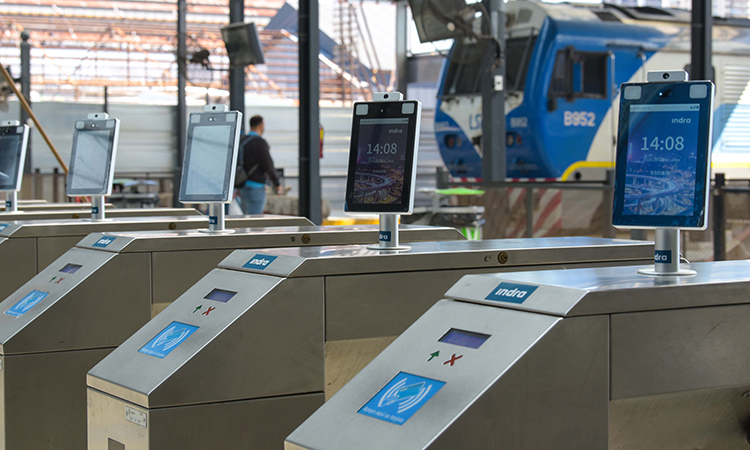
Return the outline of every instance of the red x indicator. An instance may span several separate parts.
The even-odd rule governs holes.
[[[210,308],[206,311],[201,314],[203,315],[207,315],[205,316],[209,315],[209,313],[215,309],[215,307],[208,307]]]
[[[461,358],[462,358],[463,355],[456,356],[456,354],[453,354],[451,358],[443,363],[444,365],[449,364],[451,365],[449,366],[453,366],[456,361]]]

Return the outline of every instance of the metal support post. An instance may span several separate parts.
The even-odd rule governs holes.
[[[714,77],[712,65],[712,27],[713,23],[712,10],[712,0],[692,0],[691,37],[691,53],[690,78],[694,80],[713,80]]]
[[[483,182],[503,181],[506,176],[506,154],[505,83],[505,4],[503,0],[483,0],[489,13],[490,29],[485,32],[494,38],[496,42],[491,42],[482,62],[482,139],[482,176]]]
[[[298,20],[299,44],[299,215],[306,217],[316,224],[321,224],[322,220],[321,207],[321,184],[319,166],[319,43],[319,7],[317,1],[303,1],[299,3]]]
[[[692,276],[696,274],[694,270],[680,269],[680,260],[681,256],[680,249],[680,230],[675,228],[657,228],[655,231],[655,263],[653,269],[642,269],[638,271],[639,274],[651,276]]]
[[[103,221],[105,218],[105,197],[102,195],[91,196],[91,217],[92,221]]]
[[[14,190],[6,193],[5,212],[14,212],[18,211],[17,202],[18,204],[18,192]]]
[[[397,90],[406,95],[409,78],[409,74],[407,52],[407,39],[408,28],[407,5],[407,1],[400,1],[396,3],[396,64]]]
[[[226,212],[224,203],[208,203],[209,226],[208,230],[200,230],[209,233],[226,233],[224,234],[234,233],[235,230],[231,229],[226,229],[225,222],[225,218]]]
[[[31,60],[30,50],[32,45],[28,42],[30,35],[25,31],[21,33],[22,43],[20,44],[21,62],[21,92],[31,107],[31,72],[30,68]],[[32,157],[31,133],[29,133],[27,144],[26,158],[23,170],[24,175],[32,173],[31,163]],[[29,116],[23,108],[20,108],[20,118],[21,124],[28,124]]]
[[[176,128],[177,132],[177,146],[175,168],[175,172],[173,180],[173,207],[180,207],[179,196],[183,158],[187,136],[187,117],[186,94],[187,66],[186,32],[187,24],[187,0],[178,0],[177,17],[177,66],[178,70],[177,113],[177,124]]]
[[[109,108],[108,87],[104,85],[103,92],[103,112],[109,114]]]
[[[244,116],[245,110],[245,67],[241,66],[239,67],[231,67],[229,71],[229,90],[230,110],[241,111]],[[229,0],[229,20],[230,24],[239,23],[244,23],[244,10],[245,4],[244,0]],[[244,119],[240,129],[244,132]]]
[[[725,173],[715,173],[715,182],[713,192],[713,227],[714,261],[721,261],[726,260],[726,231],[724,195],[725,177]]]
[[[408,250],[412,247],[401,245],[399,243],[399,214],[379,214],[379,244],[376,246],[368,246],[369,249],[387,251],[403,251]]]

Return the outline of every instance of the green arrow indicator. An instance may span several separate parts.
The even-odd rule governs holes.
[[[197,306],[195,310],[192,312],[194,313],[202,308],[202,305],[198,305],[200,306]]]
[[[435,357],[439,356],[439,351],[437,351],[431,354],[429,360],[428,358],[428,362],[435,358]]]

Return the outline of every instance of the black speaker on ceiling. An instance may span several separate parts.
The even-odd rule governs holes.
[[[230,61],[231,67],[243,67],[249,65],[264,64],[264,56],[258,32],[254,23],[235,23],[227,26],[221,29],[222,35]]]

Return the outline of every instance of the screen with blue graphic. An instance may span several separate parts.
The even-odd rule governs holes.
[[[695,193],[698,150],[698,127],[700,108],[698,102],[689,104],[635,104],[630,106],[624,209],[623,214],[630,215],[676,215],[687,216],[693,214]]]
[[[5,314],[15,317],[19,317],[23,315],[49,295],[49,293],[36,290],[32,290],[31,292],[5,312]]]
[[[138,351],[142,353],[160,358],[164,358],[196,331],[199,327],[174,321],[153,338]]]
[[[407,161],[407,137],[409,125],[409,118],[386,118],[382,119],[360,119],[358,138],[353,200],[354,204],[400,204],[404,193],[404,177]]]
[[[441,381],[401,372],[395,377],[357,412],[361,414],[399,425],[403,425],[408,420],[438,392],[446,383]]]
[[[439,339],[439,342],[443,342],[451,344],[470,348],[477,349],[491,336],[489,335],[463,330],[452,328],[444,336]]]
[[[622,88],[617,146],[613,215],[613,225],[627,227],[665,227],[691,229],[703,229],[706,225],[707,203],[709,182],[714,89],[710,81],[665,83],[625,83]]]
[[[238,293],[230,291],[219,289],[213,289],[213,290],[203,298],[226,303]]]

